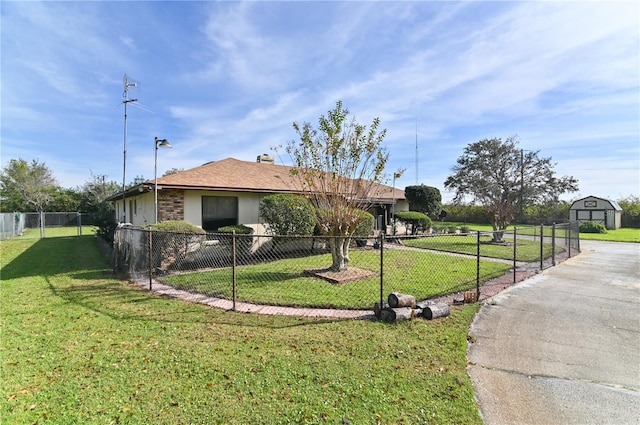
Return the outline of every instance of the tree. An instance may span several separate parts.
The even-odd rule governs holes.
[[[121,190],[121,185],[115,181],[106,181],[106,175],[99,175],[97,176],[92,174],[90,180],[86,181],[82,187],[79,190],[81,194],[81,211],[89,213],[97,212],[103,209],[102,203],[105,203],[108,197],[117,193]]]
[[[340,271],[348,268],[349,256],[349,246],[351,237],[364,217],[359,210],[368,210],[371,205],[371,197],[381,188],[380,183],[389,156],[381,146],[387,130],[378,131],[380,121],[376,117],[369,128],[356,122],[355,118],[349,118],[349,111],[342,106],[342,102],[338,101],[335,108],[319,118],[318,128],[314,128],[307,122],[301,126],[294,121],[293,126],[299,137],[299,142],[291,141],[287,146],[287,151],[293,160],[292,174],[297,177],[304,191],[309,194],[310,199],[316,209],[316,221],[321,232],[329,237],[332,259],[331,270]]]
[[[49,206],[49,211],[64,212],[76,212],[80,211],[81,199],[81,193],[73,189],[66,189],[58,186],[52,195],[52,200]]]
[[[267,230],[273,235],[282,236],[311,235],[315,226],[315,211],[310,201],[302,196],[287,194],[273,194],[263,198],[260,204],[259,209],[260,216],[264,219]]]
[[[91,220],[94,225],[98,227],[97,234],[108,242],[112,243],[117,224],[114,207],[112,203],[106,201],[106,198],[121,191],[121,185],[115,181],[106,181],[106,175],[92,175],[90,180],[86,181],[79,190],[81,197],[81,211],[91,214]]]
[[[455,190],[454,202],[461,202],[466,195],[471,195],[475,201],[484,207],[494,231],[494,241],[498,242],[502,240],[503,231],[514,219],[517,211],[522,211],[526,206],[538,203],[544,204],[558,202],[558,197],[565,192],[577,192],[579,183],[575,178],[568,176],[557,178],[553,169],[555,165],[551,163],[551,158],[538,157],[539,151],[525,151],[517,148],[519,141],[515,135],[504,141],[500,138],[484,139],[468,145],[452,170],[454,174],[448,177],[445,182],[445,188]]]
[[[433,218],[437,217],[442,207],[442,197],[439,189],[421,184],[422,185],[408,186],[405,189],[405,196],[409,204],[409,209],[412,211],[417,211],[427,215]]]
[[[163,177],[179,173],[180,172],[184,171],[184,168],[178,168],[174,167],[166,171],[165,172],[162,176]]]
[[[632,194],[624,198],[619,199],[618,202],[619,206],[622,208],[621,227],[640,228],[640,197]]]
[[[17,211],[33,211],[42,212],[52,200],[57,187],[57,183],[51,171],[44,163],[34,160],[30,163],[22,159],[12,159],[8,164],[0,173],[0,196],[3,200],[3,205],[5,201],[10,205],[2,206],[5,211],[7,206],[13,207]]]

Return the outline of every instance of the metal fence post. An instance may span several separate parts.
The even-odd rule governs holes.
[[[232,310],[236,312],[236,253],[237,255],[236,248],[236,234],[235,229],[232,233]]]
[[[41,211],[40,214],[40,231],[41,239],[45,238],[45,216],[44,212]]]
[[[382,310],[383,304],[383,299],[384,295],[383,294],[384,290],[383,288],[384,284],[383,283],[384,265],[383,261],[384,255],[384,243],[385,235],[384,231],[382,231],[379,237],[380,237],[380,295],[380,307]]]
[[[541,272],[544,268],[544,226],[542,223],[540,226],[540,236],[541,234],[540,241],[540,270]]]
[[[151,292],[152,288],[152,282],[154,274],[153,253],[152,240],[153,242],[153,231],[149,229],[148,234],[148,244],[149,248],[148,250],[149,278],[149,289]]]
[[[477,254],[476,258],[477,262],[476,267],[476,301],[480,301],[480,244],[481,238],[480,236],[481,232],[477,230]]]
[[[552,228],[552,265],[556,267],[556,257],[555,253],[556,249],[556,223],[553,223]]]
[[[513,283],[515,284],[517,280],[516,272],[517,268],[517,229],[518,228],[514,227],[513,247]]]

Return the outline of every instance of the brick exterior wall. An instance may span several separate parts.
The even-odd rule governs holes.
[[[160,222],[170,220],[175,220],[184,221],[184,192],[181,190],[158,190],[158,221]]]

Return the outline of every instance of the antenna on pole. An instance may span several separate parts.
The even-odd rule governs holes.
[[[418,171],[419,173],[418,160],[418,120],[417,113],[416,111],[415,132],[415,162],[416,182],[416,187],[419,183],[419,178]]]
[[[121,218],[121,223],[126,223],[126,198],[125,194],[126,190],[126,162],[127,140],[127,106],[129,103],[136,102],[138,99],[130,99],[128,96],[128,92],[130,87],[137,87],[138,84],[130,81],[126,73],[125,72],[123,79],[123,90],[124,116],[124,124],[123,147],[123,180],[122,185],[123,199],[123,214]]]

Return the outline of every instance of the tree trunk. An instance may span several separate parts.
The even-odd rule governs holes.
[[[408,295],[395,292],[388,295],[388,303],[391,308],[404,307],[415,307],[416,303],[415,297]]]
[[[344,237],[339,237],[335,238],[329,238],[332,257],[332,263],[331,270],[336,271],[340,271],[348,269],[348,264],[350,260],[349,255],[349,250],[350,238]]]
[[[410,307],[404,307],[402,308],[391,308],[385,309],[381,311],[380,319],[385,322],[391,323],[392,322],[407,320],[412,320],[414,316],[414,310]]]
[[[446,304],[436,304],[430,305],[425,307],[422,311],[422,316],[429,320],[440,317],[449,316],[450,312],[450,307]]]
[[[381,313],[384,309],[388,309],[389,307],[388,303],[387,302],[383,302],[382,305],[378,302],[377,301],[374,305],[373,312],[374,310],[374,314],[379,320],[381,317]]]

